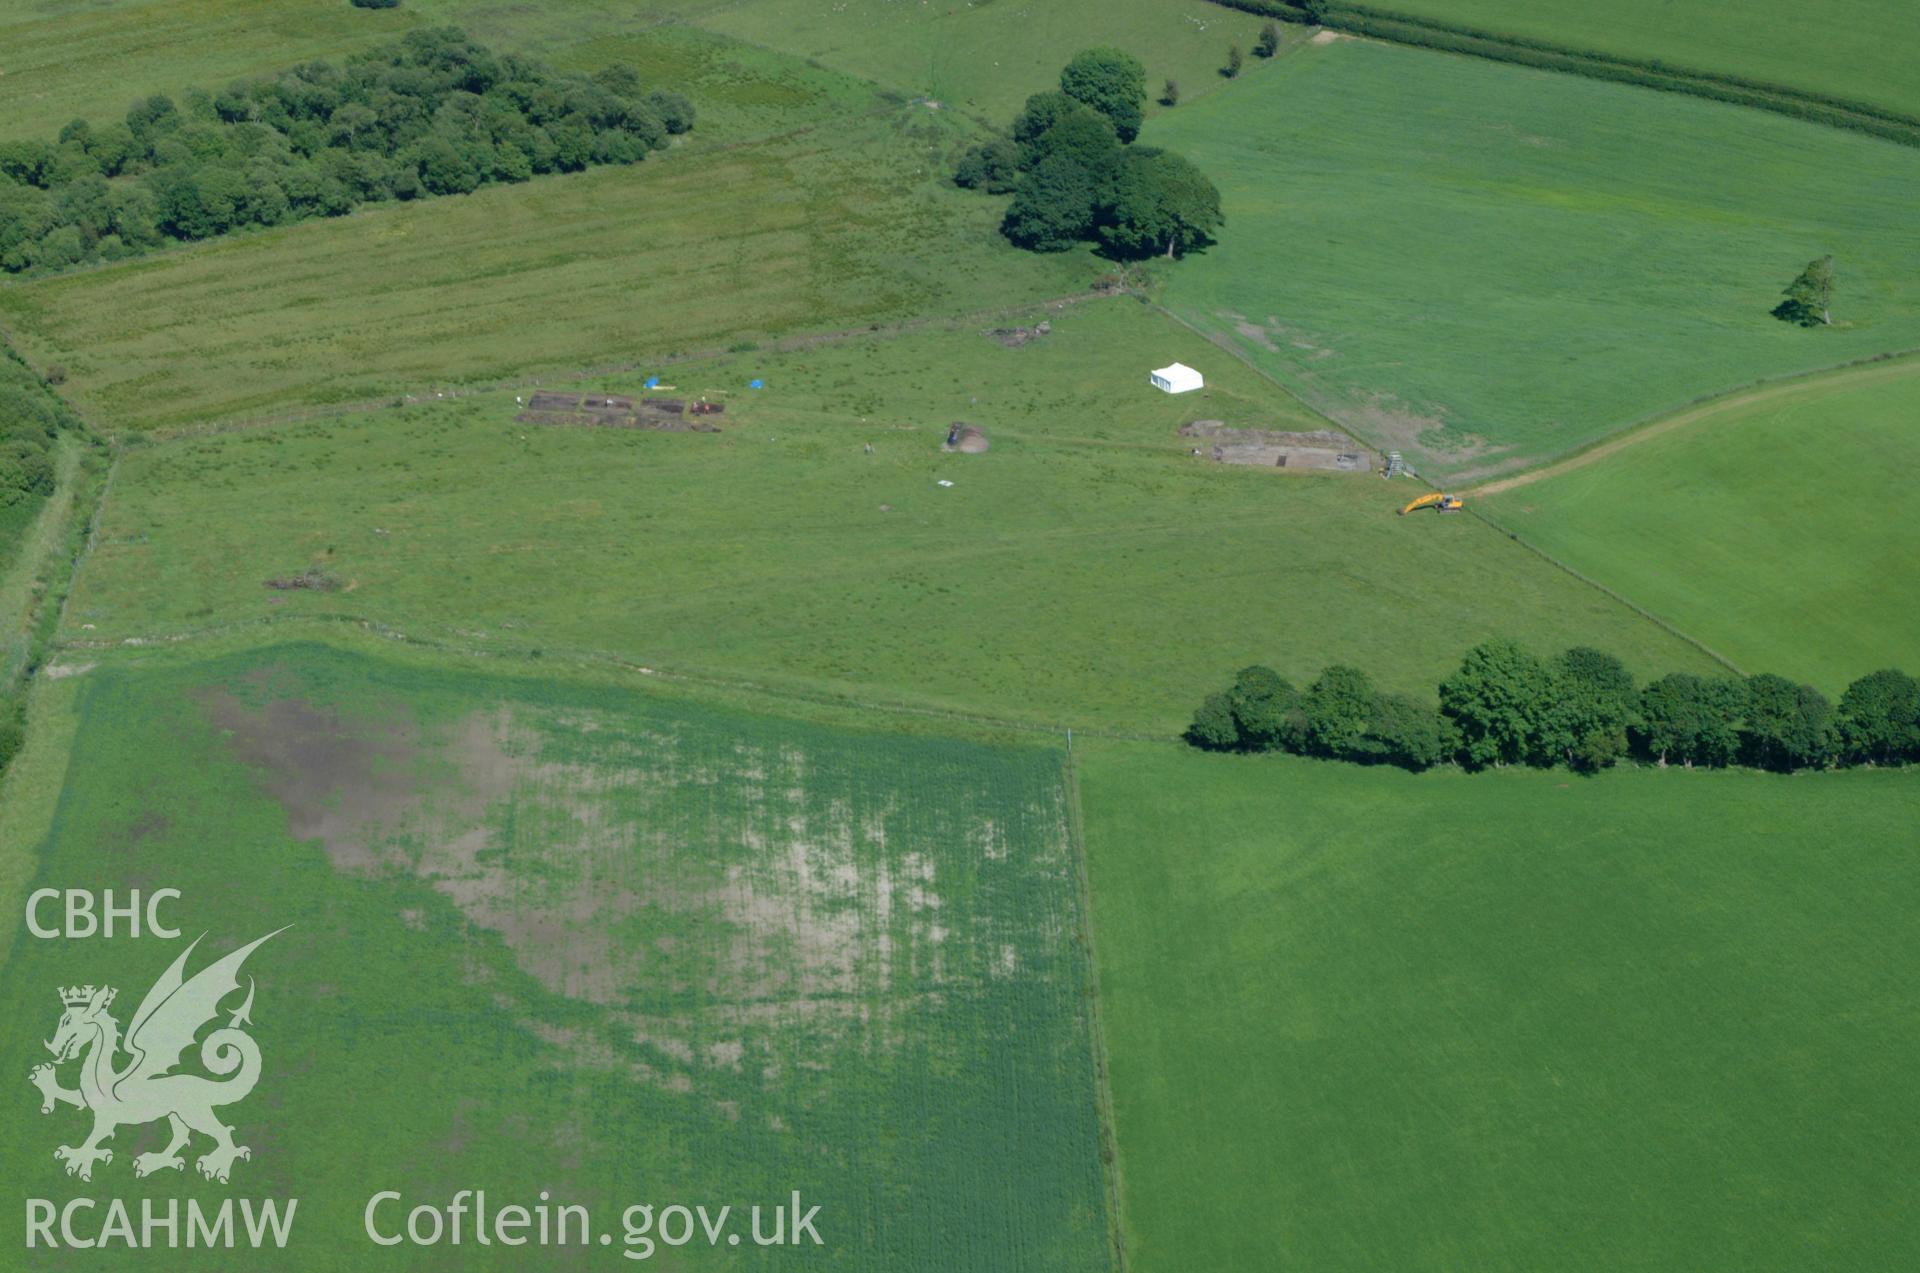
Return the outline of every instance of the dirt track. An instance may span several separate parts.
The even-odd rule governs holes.
[[[1556,463],[1466,490],[1465,495],[1480,497],[1494,495],[1584,467],[1635,444],[1751,404],[1920,374],[1920,355],[1902,355],[1891,359],[1824,372],[1748,389],[1679,410]]]

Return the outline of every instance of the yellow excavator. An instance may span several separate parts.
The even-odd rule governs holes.
[[[1422,496],[1410,502],[1400,510],[1400,514],[1404,515],[1422,508],[1432,507],[1441,513],[1450,513],[1460,511],[1464,506],[1464,501],[1458,496],[1435,492]]]

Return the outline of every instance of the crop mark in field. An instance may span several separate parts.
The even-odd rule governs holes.
[[[1335,350],[1322,344],[1299,329],[1283,324],[1277,316],[1268,315],[1262,323],[1235,311],[1221,310],[1219,316],[1229,322],[1241,338],[1273,353],[1284,352],[1281,340],[1313,361],[1333,356]]]
[[[796,1069],[823,1068],[849,1039],[889,1050],[910,1036],[913,1013],[949,993],[1027,975],[1026,941],[1059,935],[1005,931],[979,908],[956,915],[944,895],[936,855],[897,836],[907,814],[896,793],[826,790],[806,749],[737,741],[719,752],[686,749],[675,732],[589,711],[502,706],[427,725],[408,719],[362,721],[297,697],[274,697],[266,681],[252,691],[208,690],[202,707],[286,813],[293,836],[318,841],[337,870],[366,877],[405,872],[429,883],[475,925],[498,934],[520,969],[550,991],[601,1008],[612,1035],[544,1022],[522,1009],[524,1024],[576,1063],[686,1094],[706,1075],[736,1075],[768,1084]],[[951,828],[978,861],[1009,862],[1009,831],[983,815]]]
[[[375,726],[362,722],[347,723],[336,711],[314,706],[298,698],[277,698],[255,709],[228,690],[204,693],[202,704],[212,722],[228,734],[236,755],[260,772],[264,789],[286,810],[292,836],[319,841],[337,867],[361,871],[377,864],[369,833],[375,826],[393,824],[416,803],[413,767],[418,742],[409,726],[396,722]]]

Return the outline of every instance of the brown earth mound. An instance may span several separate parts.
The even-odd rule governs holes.
[[[997,328],[991,330],[987,334],[1009,348],[1016,348],[1050,333],[1051,327],[1049,321],[1043,321],[1032,327]]]
[[[968,454],[978,454],[987,452],[990,448],[989,439],[983,430],[963,422],[955,422],[951,427],[942,448],[945,452],[956,452]]]

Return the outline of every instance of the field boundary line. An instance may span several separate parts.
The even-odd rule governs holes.
[[[1253,360],[1247,353],[1222,334],[1208,331],[1160,302],[1139,293],[1134,293],[1144,304],[1193,334],[1210,343],[1245,365],[1311,414],[1375,452],[1384,455],[1383,451],[1368,438],[1307,401],[1291,388]]]
[[[1605,584],[1584,573],[1481,512],[1476,506],[1467,508],[1481,523],[1575,579],[1600,592],[1685,643],[1693,647],[1736,675],[1745,676],[1745,671],[1731,660],[1700,640]]]
[[[1466,489],[1462,494],[1483,497],[1510,491],[1590,465],[1625,448],[1740,407],[1828,387],[1910,375],[1920,371],[1920,349],[1909,349],[1868,356],[1807,371],[1757,379],[1737,388],[1694,399],[1677,406],[1663,408],[1589,444],[1532,469]]]
[[[71,515],[84,443],[71,437],[62,437],[56,461],[56,486],[21,534],[19,551],[0,579],[0,649],[7,649],[0,670],[0,695],[21,678],[31,660],[31,633],[36,579],[56,550],[62,523]]]
[[[1122,1206],[1123,1172],[1114,1117],[1099,968],[1093,897],[1076,757],[1072,748],[1072,732],[1069,728],[1063,774],[1066,788],[1069,846],[1074,857],[1081,904],[1087,983],[1088,1022],[1094,1074],[1096,1113],[1100,1133],[1102,1174],[1108,1205],[1109,1247],[1115,1273],[1124,1273],[1128,1262]]]
[[[1606,596],[1680,640],[1702,652],[1715,662],[1737,673],[1741,670],[1730,660],[1692,636],[1616,591],[1565,563],[1513,531],[1480,513],[1477,508],[1470,508],[1477,520],[1571,577]],[[1259,375],[1291,395],[1286,386],[1242,350],[1235,348],[1225,337],[1208,333],[1160,304],[1150,301],[1148,303],[1184,327],[1233,355]],[[1303,402],[1313,412],[1375,451],[1380,451],[1371,441]],[[1422,485],[1428,484],[1426,478],[1421,478]]]
[[[1397,45],[1695,97],[1775,114],[1812,124],[1856,132],[1910,147],[1920,146],[1920,117],[1891,107],[1736,74],[1671,64],[1657,58],[1637,57],[1486,28],[1342,0],[1330,0],[1311,22],[1320,28]],[[1299,7],[1274,0],[1212,0],[1221,7],[1297,23],[1309,21]]]
[[[406,631],[376,619],[346,613],[270,616],[234,621],[172,634],[101,639],[68,639],[53,647],[61,652],[148,649],[185,646],[223,637],[241,637],[256,630],[273,642],[272,630],[284,627],[351,628],[416,649],[493,662],[529,663],[537,673],[540,663],[601,669],[667,683],[736,693],[774,703],[798,703],[952,722],[1052,738],[1071,728],[1083,735],[1118,741],[1157,742],[1179,741],[1179,734],[1097,727],[1090,729],[1054,722],[958,710],[898,700],[868,699],[824,689],[775,685],[766,682],[644,663],[629,655],[545,645],[511,649],[455,642],[440,635]]]

